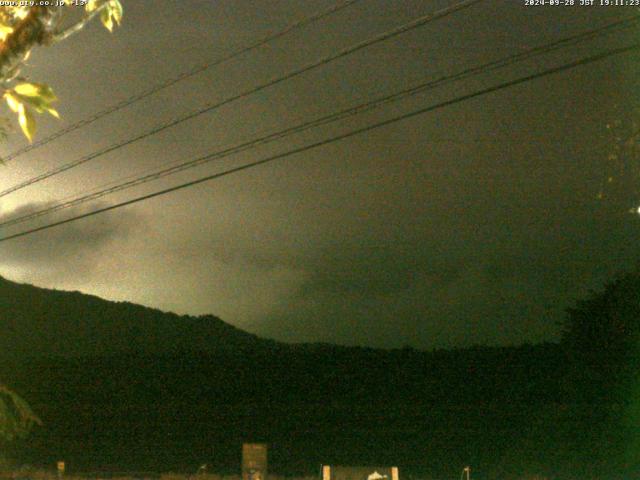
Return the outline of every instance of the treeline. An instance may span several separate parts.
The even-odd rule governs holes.
[[[0,372],[32,405],[45,422],[29,439],[29,453],[23,461],[50,463],[61,457],[80,470],[158,470],[190,471],[205,462],[225,473],[238,472],[240,444],[244,441],[268,441],[273,471],[287,475],[315,473],[321,463],[346,464],[397,464],[413,475],[447,476],[468,463],[478,467],[478,475],[504,463],[521,466],[522,460],[537,457],[544,464],[543,450],[565,451],[568,457],[583,450],[589,436],[584,433],[602,420],[607,405],[577,403],[567,376],[570,370],[564,351],[556,344],[511,348],[483,348],[431,353],[408,350],[384,351],[319,347],[198,355],[138,356],[68,359],[33,359]]]
[[[640,403],[637,361],[640,282],[636,273],[618,278],[570,311],[561,343],[502,348],[479,347],[459,350],[426,352],[410,349],[382,350],[321,345],[288,345],[258,342],[201,353],[184,351],[161,355],[132,353],[97,357],[37,357],[1,363],[0,376],[28,400],[44,422],[24,444],[14,446],[21,461],[35,465],[50,465],[64,458],[72,471],[165,471],[192,472],[204,462],[219,474],[235,474],[240,468],[240,445],[246,441],[262,441],[270,443],[270,470],[285,475],[317,475],[321,464],[384,464],[400,466],[406,478],[456,478],[464,465],[472,465],[475,478],[633,478],[640,470],[638,442]]]

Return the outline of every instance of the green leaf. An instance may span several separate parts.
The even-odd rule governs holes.
[[[91,12],[95,10],[99,7],[99,0],[89,0],[85,7],[85,8],[87,12]]]
[[[97,8],[104,7],[100,14],[101,21],[106,28],[112,33],[114,26],[120,25],[123,15],[123,8],[121,2],[118,0],[108,0],[105,5],[104,3],[98,7],[97,4],[92,5],[93,10]]]
[[[18,113],[20,109],[21,102],[17,96],[10,92],[6,92],[5,95],[6,100],[9,107],[13,112]]]
[[[42,113],[44,110],[44,106],[48,104],[40,97],[31,97],[14,94],[13,96],[17,99],[20,104],[28,104],[32,106],[38,113]],[[16,112],[19,113],[19,108]]]
[[[19,123],[22,130],[27,139],[31,142],[35,133],[36,128],[36,124],[33,115],[27,107],[23,104],[21,104],[18,114],[19,116]]]
[[[123,8],[121,2],[118,0],[110,0],[109,5],[110,14],[117,25],[120,25],[123,15]]]
[[[103,24],[111,33],[113,30],[113,23],[111,14],[108,8],[102,10],[100,17]]]
[[[13,32],[13,28],[10,26],[2,24],[0,24],[0,40],[4,40],[7,36]]]
[[[41,90],[41,95],[42,97],[50,102],[53,102],[58,100],[52,89],[48,85],[44,84],[40,84]]]
[[[31,97],[40,96],[40,89],[38,85],[31,83],[23,83],[14,87],[15,92],[21,95]]]
[[[46,107],[45,109],[47,113],[58,119],[60,119],[60,116],[58,112],[54,109],[50,107]]]

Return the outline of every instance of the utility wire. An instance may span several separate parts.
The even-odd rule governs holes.
[[[115,112],[155,94],[180,82],[257,49],[274,41],[294,31],[324,18],[352,5],[361,0],[344,0],[323,11],[314,14],[289,25],[277,32],[266,36],[250,44],[232,52],[210,63],[199,65],[176,76],[166,80],[100,111],[89,117],[72,124],[40,140],[15,151],[2,159],[6,163],[24,154],[40,147],[75,130],[79,129]]]
[[[74,161],[63,165],[0,192],[0,197],[2,197],[71,169],[138,141],[149,137],[177,125],[235,101],[249,96],[260,91],[290,79],[366,48],[422,26],[433,21],[447,16],[476,4],[484,0],[465,0],[456,4],[418,18],[408,23],[347,48],[281,76],[246,90],[240,93],[204,107],[167,123],[162,124],[144,133],[125,141],[110,146]]]
[[[69,218],[0,238],[0,242],[8,241],[75,221],[170,193],[246,170],[345,139],[383,127],[394,123],[475,98],[533,80],[595,62],[612,56],[630,52],[640,50],[640,44],[636,43],[625,47],[609,50],[569,63],[509,81],[500,84],[416,110],[379,122],[335,136],[259,160],[158,191],[131,199]]]
[[[637,24],[640,20],[640,16],[636,16],[608,24],[602,27],[568,37],[487,63],[466,69],[458,73],[444,76],[414,86],[389,95],[306,122],[188,161],[167,167],[142,176],[130,176],[131,180],[118,183],[112,182],[101,189],[56,204],[0,223],[0,227],[6,227],[34,219],[124,190],[216,160],[311,129],[363,113],[443,85],[482,74],[539,56],[561,48],[570,46]]]

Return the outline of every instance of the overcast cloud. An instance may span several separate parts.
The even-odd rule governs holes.
[[[640,223],[619,200],[634,198],[628,184],[605,202],[595,200],[612,146],[605,125],[616,118],[630,123],[638,58],[623,56],[477,99],[243,173],[0,245],[0,275],[50,288],[71,289],[183,313],[213,313],[228,322],[264,336],[289,341],[327,341],[361,345],[433,347],[554,341],[565,308],[620,269],[637,263]],[[526,9],[519,2],[497,1],[469,10],[232,105],[2,199],[3,216],[29,211],[60,198],[171,162],[183,160],[356,103],[375,94],[402,88],[420,79],[460,69],[605,24],[624,15],[624,10]],[[51,83],[61,97],[62,124],[42,120],[41,137],[194,65],[216,57],[304,15],[326,8],[330,1],[209,2],[127,1],[124,27],[110,35],[96,25],[65,43],[33,54],[31,75]],[[276,75],[450,3],[365,1],[255,54],[185,82],[52,143],[1,168],[1,189]],[[496,74],[446,87],[361,118],[356,118],[104,199],[113,202],[294,147],[304,143],[613,46],[631,37],[619,35]],[[3,150],[12,152],[23,141],[15,134]]]

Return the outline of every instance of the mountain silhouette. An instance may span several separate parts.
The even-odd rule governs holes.
[[[127,353],[156,354],[181,352],[209,352],[232,348],[259,348],[276,343],[263,339],[234,327],[212,315],[198,316],[178,315],[126,302],[113,302],[78,292],[69,292],[45,289],[13,282],[0,277],[0,346],[1,356],[101,356]]]

